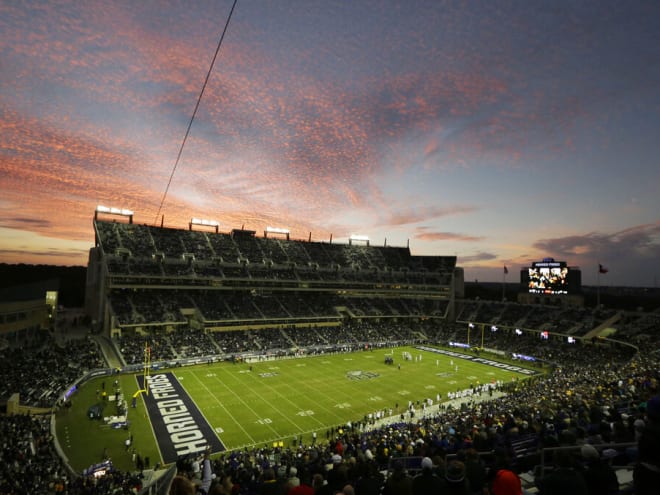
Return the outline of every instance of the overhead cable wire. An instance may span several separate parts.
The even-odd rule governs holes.
[[[231,19],[238,0],[234,0],[218,43],[212,60],[203,85],[199,95],[180,147],[166,187],[158,210],[154,220],[154,224],[157,224],[158,218],[160,214],[174,176],[182,155],[186,142],[191,130],[192,125],[201,102],[201,100],[207,85],[217,58]]]

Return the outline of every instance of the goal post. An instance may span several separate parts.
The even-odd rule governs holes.
[[[151,349],[148,342],[145,342],[144,354],[143,359],[143,388],[138,390],[133,394],[133,398],[136,399],[142,394],[149,395],[149,381],[151,366]]]

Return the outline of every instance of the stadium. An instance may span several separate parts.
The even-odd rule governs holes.
[[[50,285],[13,297],[3,292],[0,313],[4,414],[0,417],[3,441],[0,493],[168,493],[186,479],[201,493],[346,493],[347,485],[356,493],[434,493],[423,482],[437,483],[437,493],[485,493],[551,492],[564,482],[584,490],[575,493],[649,493],[657,479],[659,404],[658,312],[585,306],[579,284],[579,270],[547,258],[521,270],[519,300],[466,298],[462,271],[454,256],[414,256],[408,247],[376,246],[360,235],[344,243],[291,239],[286,228],[221,232],[218,222],[194,219],[184,228],[133,223],[134,212],[98,206],[92,223],[95,239],[86,270],[85,311],[71,314],[58,304],[56,288]],[[566,278],[542,287],[538,279],[554,270]],[[501,472],[514,476],[514,491],[501,492]]]

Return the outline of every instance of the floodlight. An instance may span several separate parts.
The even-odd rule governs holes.
[[[287,242],[290,238],[290,233],[289,229],[276,227],[267,226],[264,232],[264,237],[267,238],[269,233],[270,234],[277,234],[285,236]]]
[[[189,223],[189,230],[192,230],[192,226],[195,225],[210,227],[214,228],[216,233],[218,233],[219,229],[219,222],[214,220],[202,219],[196,218],[192,218],[190,222]]]
[[[95,219],[97,219],[99,213],[129,217],[130,224],[132,222],[134,213],[132,210],[120,208],[103,206],[104,205],[98,205],[95,210]]]
[[[266,228],[266,232],[271,233],[288,234],[290,233],[289,229],[267,226]]]
[[[210,226],[214,227],[219,226],[219,222],[214,220],[200,219],[196,218],[192,218],[190,223],[197,225]]]
[[[354,241],[358,242],[364,242],[368,247],[369,245],[369,238],[367,235],[353,234],[349,237],[349,246],[350,244],[351,246]]]

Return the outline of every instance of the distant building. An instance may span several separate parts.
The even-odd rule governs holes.
[[[59,284],[57,280],[39,282],[0,289],[0,348],[23,346],[42,342],[43,333],[53,329],[56,318]]]

